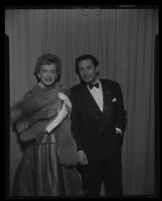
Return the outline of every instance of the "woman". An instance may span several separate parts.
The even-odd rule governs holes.
[[[35,75],[38,82],[36,86],[25,95],[23,99],[14,105],[11,109],[11,119],[21,141],[27,143],[27,147],[17,169],[15,176],[13,188],[13,195],[18,196],[74,196],[82,195],[82,191],[79,176],[76,170],[73,166],[77,164],[77,150],[76,145],[71,133],[70,111],[72,106],[67,95],[67,92],[60,82],[61,70],[61,61],[57,56],[50,54],[44,54],[38,58],[35,69]]]

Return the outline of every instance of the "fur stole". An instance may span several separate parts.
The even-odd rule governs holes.
[[[27,142],[35,139],[40,142],[43,138],[44,134],[44,130],[48,123],[56,117],[58,113],[58,109],[61,108],[62,102],[58,97],[58,92],[62,92],[67,94],[64,87],[59,83],[55,87],[47,88],[42,88],[38,86],[35,87],[25,95],[23,99],[15,104],[11,109],[10,117],[12,122],[16,129],[16,130],[20,137],[21,141]],[[61,164],[69,166],[72,165],[76,165],[77,161],[77,148],[75,140],[73,138],[71,131],[71,120],[67,117],[54,131],[55,137],[56,135],[57,151],[58,157]]]
[[[24,98],[15,104],[11,109],[11,111],[10,116],[13,123],[17,122],[21,117],[21,119],[25,119],[29,117],[35,113],[37,111],[42,108],[48,106],[51,102],[51,104],[58,99],[58,92],[62,92],[65,90],[62,84],[58,83],[56,83],[54,87],[46,88],[42,88],[38,85],[37,85],[31,90],[27,93],[25,94]]]
[[[71,120],[70,118],[66,118],[61,125],[60,132],[58,132],[58,136],[56,136],[57,146],[57,152],[60,163],[66,166],[70,166],[78,164],[77,163],[77,146],[75,141],[73,137],[72,138],[71,127]],[[58,137],[58,141],[57,139]]]

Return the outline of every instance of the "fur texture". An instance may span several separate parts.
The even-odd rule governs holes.
[[[77,148],[76,143],[73,137],[72,138],[71,127],[71,120],[68,118],[66,118],[61,125],[61,131],[58,136],[57,145],[57,151],[59,158],[59,160],[61,164],[71,166],[69,165],[75,164],[76,166],[77,162]]]
[[[57,84],[56,88],[46,89],[42,89],[38,86],[25,95],[25,97],[11,108],[11,119],[16,128],[18,134],[19,134],[21,141],[27,142],[35,139],[39,139],[40,143],[43,137],[44,133],[43,132],[48,123],[57,115],[58,111],[62,104],[62,101],[58,97],[58,92],[64,92],[62,85]],[[59,160],[61,164],[69,166],[77,164],[77,147],[75,141],[72,136],[71,129],[71,121],[68,117],[59,125],[59,129],[55,129],[54,132],[56,134],[57,152]]]

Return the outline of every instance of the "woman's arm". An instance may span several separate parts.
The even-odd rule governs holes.
[[[45,129],[45,131],[47,131],[49,133],[53,132],[51,131],[53,130],[69,115],[70,115],[71,110],[72,106],[70,101],[68,97],[64,94],[62,93],[58,93],[59,98],[63,101],[63,104],[61,109],[58,113],[57,117],[52,121],[49,123]]]

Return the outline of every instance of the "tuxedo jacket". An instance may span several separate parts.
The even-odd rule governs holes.
[[[77,144],[78,150],[84,150],[89,160],[90,159],[105,159],[108,157],[112,157],[121,153],[122,138],[125,127],[126,120],[122,94],[121,89],[118,83],[110,80],[100,79],[102,87],[103,93],[103,113],[99,108],[93,97],[89,91],[86,84],[82,83],[75,86],[71,88],[71,92],[70,99],[72,103],[72,108],[71,117],[72,123],[71,127],[74,138]],[[122,137],[120,134],[116,134],[116,128],[122,129]]]

